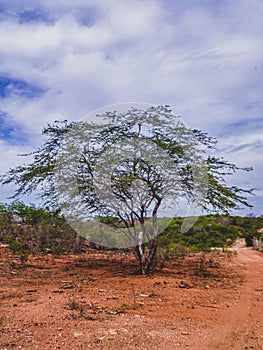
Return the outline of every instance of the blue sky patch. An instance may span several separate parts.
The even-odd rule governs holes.
[[[90,6],[78,10],[75,15],[78,22],[82,25],[88,27],[92,27],[97,21],[101,16],[99,9],[94,6]]]
[[[54,22],[52,14],[47,12],[44,8],[28,6],[23,8],[23,6],[22,6],[10,1],[9,3],[0,3],[0,20],[13,20],[17,21],[22,24],[24,23],[37,22],[52,23]]]
[[[260,118],[251,118],[241,119],[232,123],[228,123],[227,127],[231,129],[231,131],[235,130],[236,134],[239,131],[245,131],[249,129],[252,130],[262,130],[263,126],[263,119],[262,117]]]
[[[67,14],[71,14],[75,18],[77,22],[84,26],[90,27],[94,25],[101,16],[101,12],[98,6],[92,5],[86,5],[79,7],[74,7],[70,5],[67,5],[61,8],[57,7],[55,11],[51,12],[49,9],[44,6],[30,6],[23,8],[22,10],[23,6],[17,6],[17,4],[10,2],[11,3],[1,4],[0,2],[0,21],[10,19],[18,22],[21,24],[44,23],[49,24],[53,24],[60,18]]]
[[[34,9],[26,10],[22,12],[20,12],[17,16],[20,23],[40,22],[50,23],[51,24],[54,22],[51,16],[46,12],[41,9],[37,8],[39,9]]]
[[[14,79],[7,76],[0,76],[0,98],[6,98],[12,95],[16,95],[21,97],[24,98],[36,98],[41,96],[46,90],[43,88],[36,85],[30,84],[27,82],[23,80],[18,79]]]
[[[28,143],[28,136],[21,126],[18,124],[12,121],[10,117],[6,112],[2,111],[0,111],[0,139],[1,139],[10,144],[15,145],[24,145]]]

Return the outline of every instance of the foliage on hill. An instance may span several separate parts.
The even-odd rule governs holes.
[[[200,216],[193,227],[192,227],[185,233],[180,233],[180,228],[183,222],[184,218],[174,218],[171,223],[159,237],[159,253],[164,256],[184,254],[189,251],[208,251],[212,248],[226,248],[232,245],[237,238],[244,238],[246,242],[247,246],[252,246],[252,241],[253,237],[259,238],[263,238],[263,233],[258,232],[259,229],[263,227],[263,221],[262,217],[246,217],[223,215],[207,215],[205,216]]]
[[[65,253],[71,251],[81,251],[83,240],[80,239],[59,213],[31,205],[26,205],[20,201],[12,204],[0,204],[0,239],[9,244],[9,248],[16,254],[20,255],[21,260],[25,260],[30,253],[36,254],[41,252],[55,254]],[[159,256],[166,258],[173,256],[182,257],[190,252],[199,251],[208,251],[212,248],[226,248],[232,245],[238,237],[244,237],[248,246],[252,246],[252,239],[255,237],[259,239],[263,237],[263,233],[258,230],[263,227],[263,217],[246,217],[223,215],[206,215],[198,218],[195,224],[185,233],[181,233],[180,229],[183,222],[184,218],[174,218],[169,225],[160,235],[158,239],[159,244],[158,249]],[[105,217],[100,219],[105,221]],[[110,221],[115,221],[112,217]]]
[[[81,243],[73,230],[58,212],[48,210],[48,209],[39,208],[33,205],[28,206],[21,202],[17,202],[12,204],[0,204],[0,237],[4,242],[8,244],[13,253],[20,255],[21,260],[25,260],[30,253],[35,254],[43,252],[54,254],[59,254],[73,250],[76,251],[81,249]]]

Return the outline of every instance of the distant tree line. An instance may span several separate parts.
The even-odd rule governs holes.
[[[205,251],[209,251],[214,248],[221,248],[226,249],[232,245],[239,238],[244,238],[247,246],[253,246],[252,241],[254,237],[261,239],[263,238],[263,232],[258,231],[263,227],[263,217],[247,217],[224,215],[215,214],[217,215],[210,215],[200,216],[194,225],[185,233],[180,233],[180,228],[183,222],[184,218],[174,218],[173,220],[163,233],[162,232],[159,238],[159,253],[168,257],[172,255],[179,255],[185,252]]]
[[[63,217],[58,211],[53,211],[32,205],[27,205],[20,201],[10,204],[0,204],[0,240],[8,245],[13,252],[20,255],[21,260],[25,260],[29,254],[48,253],[55,255],[72,251],[77,252],[81,251],[82,245],[82,240],[68,224]]]
[[[81,252],[84,248],[84,239],[78,236],[58,211],[53,211],[46,208],[37,207],[33,205],[27,205],[22,202],[17,202],[10,204],[0,204],[0,241],[7,244],[14,254],[18,254],[22,260],[26,260],[29,254],[49,253],[54,255],[63,254],[70,252]],[[263,232],[259,232],[263,225],[263,217],[245,217],[225,215],[206,215],[199,217],[195,224],[185,233],[181,233],[180,231],[184,218],[174,218],[169,225],[160,235],[158,241],[158,252],[157,257],[165,258],[176,257],[182,257],[190,252],[209,251],[213,248],[221,248],[226,249],[234,243],[237,238],[244,238],[246,242],[247,246],[252,246],[252,241],[255,237],[259,239],[263,239]],[[100,249],[101,247],[90,244],[93,248]],[[110,220],[114,221],[114,217]]]

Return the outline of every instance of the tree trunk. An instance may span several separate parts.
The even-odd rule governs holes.
[[[158,244],[158,234],[157,211],[158,209],[161,201],[158,201],[155,206],[154,211],[153,209],[152,223],[152,227],[153,231],[152,233],[154,238],[149,241],[150,245],[150,247],[146,255],[145,245],[141,239],[139,239],[139,243],[137,247],[136,246],[136,251],[139,261],[139,273],[148,275],[150,273],[156,256]]]
[[[151,271],[152,266],[154,262],[155,257],[156,257],[158,242],[158,238],[156,237],[151,240],[150,248],[146,261],[144,268],[144,274],[146,274],[148,275]]]
[[[156,255],[158,243],[158,238],[156,237],[150,241],[150,247],[147,253],[144,246],[144,245],[140,247],[139,245],[135,247],[136,256],[137,256],[139,264],[139,268],[138,270],[139,274],[146,275],[150,274]]]
[[[154,237],[150,242],[150,247],[148,255],[146,259],[146,261],[144,269],[145,274],[149,274],[151,271],[152,266],[154,262],[155,257],[156,257],[158,242],[158,230],[157,215],[157,211],[160,205],[161,201],[160,199],[156,204],[153,211],[152,221],[153,237]]]
[[[144,274],[145,257],[145,248],[144,244],[143,244],[136,246],[135,249],[137,257],[139,261],[139,274]]]

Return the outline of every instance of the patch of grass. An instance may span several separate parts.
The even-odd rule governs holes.
[[[71,297],[70,296],[69,301],[67,304],[68,309],[71,310],[80,310],[82,313],[83,309],[83,306],[77,301],[75,297]]]
[[[124,313],[131,308],[130,307],[130,306],[124,303],[122,304],[121,304],[120,308],[118,310],[119,313]]]

